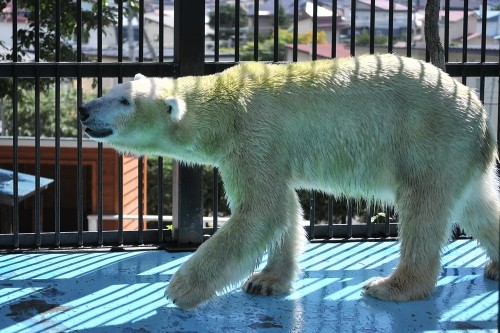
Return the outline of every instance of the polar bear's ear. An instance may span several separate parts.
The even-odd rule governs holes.
[[[186,105],[184,101],[184,100],[177,98],[173,97],[169,97],[164,100],[164,103],[167,109],[167,113],[170,115],[171,119],[175,122],[179,122],[183,117],[186,111]]]
[[[148,78],[147,77],[139,73],[134,76],[134,81],[144,79]]]

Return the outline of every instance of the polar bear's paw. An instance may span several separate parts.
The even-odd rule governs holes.
[[[243,290],[248,293],[258,295],[265,295],[269,296],[274,295],[279,295],[289,293],[291,288],[291,282],[278,275],[274,273],[268,272],[261,272],[259,273],[255,273],[246,280],[242,286]]]
[[[215,295],[215,291],[209,290],[207,281],[202,281],[196,278],[197,274],[189,274],[188,269],[181,267],[173,276],[165,291],[165,296],[174,303],[174,304],[183,309],[193,309],[199,304],[209,299]]]
[[[499,263],[495,261],[491,261],[486,265],[485,270],[485,276],[490,279],[496,280],[500,280],[500,270]]]
[[[396,279],[392,277],[383,278],[379,277],[365,284],[362,291],[366,294],[379,299],[387,301],[408,301],[425,299],[434,291],[434,285],[420,285],[417,283],[402,283],[400,279]]]

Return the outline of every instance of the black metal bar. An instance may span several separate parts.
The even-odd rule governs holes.
[[[98,143],[97,151],[98,159],[97,163],[98,185],[97,208],[97,221],[98,241],[98,245],[101,246],[103,245],[102,233],[103,231],[103,180],[104,179],[103,174],[103,147],[102,143]],[[102,87],[102,83],[100,77],[99,80],[98,87]],[[102,96],[102,92],[99,92],[98,96]],[[103,88],[99,88],[100,91]]]
[[[294,6],[293,13],[293,49],[292,56],[293,62],[297,62],[298,58],[298,22],[299,18],[298,7],[298,0],[295,0],[293,6]]]
[[[480,61],[481,63],[485,62],[486,58],[486,38],[487,38],[486,34],[487,14],[487,10],[488,6],[487,1],[483,0],[482,7],[481,15],[482,19],[481,24],[481,42]],[[479,97],[481,101],[484,105],[485,93],[485,77],[482,72],[479,78],[480,82],[479,93]]]
[[[98,62],[102,62],[102,40],[103,22],[102,18],[103,14],[102,1],[97,1],[97,60]]]
[[[390,206],[386,206],[386,212],[384,228],[384,235],[387,237],[389,237],[391,233],[390,226],[390,220],[391,208]]]
[[[159,38],[158,43],[159,52],[158,57],[159,62],[163,62],[164,60],[164,8],[164,1],[159,1],[159,29],[158,34]]]
[[[214,61],[217,62],[219,61],[220,45],[220,0],[215,0],[214,17]]]
[[[481,38],[480,61],[481,63],[485,62],[486,58],[486,38],[487,38],[486,34],[487,14],[487,10],[488,6],[487,1],[483,1],[481,15],[482,19],[481,24]],[[480,80],[479,95],[480,100],[484,105],[485,91],[485,76],[481,74],[479,80]]]
[[[469,0],[464,0],[463,17],[463,23],[462,44],[463,47],[462,52],[462,62],[467,62],[467,54],[468,42],[467,38],[468,34],[468,14]]]
[[[388,52],[391,53],[393,52],[393,48],[394,24],[394,1],[389,1],[389,13],[388,32]]]
[[[144,61],[144,0],[139,0],[139,15],[138,20],[139,38],[138,42],[139,46],[139,50],[138,59],[139,63]]]
[[[212,206],[213,214],[213,233],[217,232],[218,226],[218,215],[219,207],[218,208],[219,201],[218,203],[219,197],[219,190],[218,192],[219,178],[218,169],[214,167],[213,172],[213,202]]]
[[[118,221],[117,240],[118,246],[123,246],[124,242],[123,225],[123,156],[120,152],[118,155]],[[123,1],[118,1],[118,27],[117,40],[118,48],[117,47],[118,54],[118,58],[117,56],[118,63],[123,63],[123,16],[124,10],[123,5]],[[118,74],[118,83],[122,83],[123,79],[123,68],[120,68]],[[160,37],[160,41],[163,37],[163,27],[162,23],[160,23],[159,29]],[[163,21],[163,10],[160,10],[160,22]],[[162,44],[160,50],[160,54],[162,54],[163,50]],[[163,5],[163,1],[160,2],[160,9]],[[104,240],[104,233],[103,235],[103,242]]]
[[[407,54],[406,52],[407,57],[411,57],[411,50],[413,42],[412,32],[413,24],[413,7],[412,0],[408,0],[407,9],[407,37],[406,44],[407,42],[406,49]]]
[[[274,15],[273,19],[274,33],[274,44],[273,51],[274,49],[273,56],[273,60],[274,62],[278,62],[280,60],[279,55],[279,0],[274,0]]]
[[[259,43],[259,1],[257,0],[255,1],[254,2],[254,20],[253,25],[254,23],[253,49],[254,53],[253,57],[254,61],[258,61]]]
[[[333,203],[334,199],[332,195],[328,196],[328,238],[332,238],[333,236],[333,219],[334,205]]]
[[[55,78],[55,109],[54,107],[55,115],[55,131],[54,135],[55,139],[55,155],[54,178],[54,214],[55,218],[54,223],[55,239],[54,246],[59,248],[60,244],[61,220],[61,193],[60,189],[61,169],[60,144],[61,130],[61,111],[60,107],[61,103],[60,80],[59,71]],[[61,2],[56,0],[56,24],[55,35],[56,39],[55,44],[55,62],[60,62],[60,38]]]
[[[371,218],[373,215],[375,203],[374,200],[370,200],[366,202],[367,206],[367,210],[365,222],[366,224],[366,237],[369,238],[372,236],[372,225]]]
[[[54,228],[56,235],[54,246],[58,247],[60,244],[61,218],[61,191],[60,187],[61,171],[60,143],[61,132],[60,127],[61,113],[60,106],[61,102],[60,83],[60,78],[56,76],[55,81],[55,148],[54,185],[54,214],[55,218],[54,223]]]
[[[444,35],[444,49],[445,63],[449,61],[449,20],[450,0],[445,0],[445,16]]]
[[[316,212],[315,208],[316,204],[316,195],[315,191],[310,191],[310,205],[309,209],[310,213],[309,220],[310,223],[309,226],[308,238],[311,239],[315,238],[315,230]]]
[[[158,234],[158,243],[161,244],[163,243],[163,203],[164,205],[163,194],[164,190],[163,186],[164,180],[163,182],[164,175],[163,168],[164,162],[163,157],[159,156],[157,161],[158,167],[158,180],[157,178],[158,186],[158,224],[157,228]]]
[[[42,229],[41,220],[42,222],[41,213],[40,176],[41,178],[40,169],[40,129],[41,131],[40,124],[40,78],[37,74],[34,79],[35,81],[35,104],[34,108],[35,114],[35,188],[35,222],[36,246],[41,247],[41,239],[40,234]],[[35,28],[34,59],[36,64],[40,62],[40,0],[35,0],[34,5],[35,16],[34,20]]]
[[[483,75],[482,74],[479,78],[480,83],[479,84],[479,98],[484,105],[485,97],[485,76]]]
[[[119,183],[118,190],[118,245],[122,246],[124,242],[123,225],[123,169],[123,155],[119,153],[118,160],[118,185]]]
[[[117,59],[119,63],[123,62],[123,1],[117,1],[118,5],[118,19],[117,24],[118,22],[117,35],[117,50],[118,54]],[[161,32],[164,29],[160,29]]]
[[[41,246],[41,239],[40,234],[42,230],[41,203],[40,182],[41,172],[40,168],[41,164],[40,151],[40,142],[41,130],[40,125],[41,121],[40,112],[40,77],[35,77],[35,120],[34,118],[35,124],[35,209],[35,220],[36,246],[39,247]]]
[[[82,128],[78,120],[76,121],[77,131],[77,208],[78,246],[84,246],[83,231],[83,213],[84,205],[83,200],[84,196],[83,187],[83,167]],[[77,53],[77,64],[82,63],[82,19],[81,0],[76,0],[77,14],[76,18],[77,24],[76,23]],[[78,66],[76,75],[71,75],[77,77],[77,104],[81,105],[83,100],[82,95],[82,78],[81,67]]]
[[[14,248],[18,248],[20,244],[19,223],[19,209],[18,176],[19,169],[18,160],[18,138],[19,134],[18,115],[18,82],[17,69],[14,69],[12,76],[12,96],[13,118],[13,126],[12,130],[13,134],[13,198],[14,204],[12,208],[12,227],[14,236],[12,241]],[[12,38],[13,43],[12,46],[12,52],[13,56],[12,58],[13,64],[17,64],[18,60],[18,44],[17,34],[18,33],[13,33]],[[12,31],[17,32],[17,18],[18,14],[17,9],[17,2],[12,0]]]
[[[346,218],[347,229],[346,238],[348,239],[352,238],[352,224],[353,206],[353,199],[348,199],[347,202],[347,220]]]
[[[144,244],[144,221],[143,217],[144,213],[144,162],[144,157],[140,157],[138,160],[138,244]]]
[[[487,35],[486,37],[487,21],[487,14],[488,4],[486,0],[483,0],[482,5],[481,18],[482,16],[481,25],[481,55],[480,60],[482,63],[486,61],[486,43]]]
[[[318,16],[318,0],[313,0],[313,12],[312,33],[312,45],[311,56],[312,60],[316,60],[317,58],[317,40],[318,28],[317,24]]]
[[[103,193],[103,184],[104,180],[103,173],[103,144],[98,142],[97,153],[98,158],[97,161],[98,187],[97,206],[97,227],[98,237],[97,244],[101,247],[103,244],[103,217],[103,202],[104,198]],[[102,14],[103,10],[102,5],[102,1],[98,1],[97,4],[97,50],[97,62],[102,64],[102,35],[103,27]],[[103,93],[102,84],[102,76],[98,74],[97,81],[97,93],[98,97],[101,97]]]
[[[138,164],[138,230],[138,244],[144,244],[144,221],[143,217],[144,213],[144,161],[145,163],[144,157],[139,157],[137,162]],[[139,0],[139,15],[138,20],[139,38],[138,42],[139,46],[138,55],[138,62],[140,63],[144,62],[144,0]]]
[[[375,0],[371,0],[370,5],[370,23],[369,21],[370,27],[369,33],[370,37],[369,50],[370,54],[374,54],[375,50],[374,48],[375,40]]]
[[[355,51],[356,33],[355,29],[356,25],[356,8],[357,0],[351,0],[351,14],[350,39],[350,50],[351,56],[355,56]]]
[[[338,13],[337,6],[337,0],[332,0],[332,18],[331,23],[332,27],[331,50],[331,56],[332,58],[336,58],[336,48],[337,40],[336,36],[337,32],[337,17]]]
[[[235,43],[234,47],[235,51],[235,62],[239,62],[240,58],[240,9],[241,11],[240,4],[240,0],[235,0]]]
[[[82,139],[82,135],[83,135],[81,126],[78,120],[76,124],[77,128],[77,191],[77,216],[78,236],[79,234],[78,242],[78,246],[83,246],[83,206],[83,200],[84,196],[83,187],[83,156]],[[77,77],[77,104],[81,105],[83,100],[82,97],[82,81],[81,77]]]
[[[181,166],[175,161],[174,168],[174,178],[173,205],[174,209],[173,238],[177,244],[201,244],[203,236],[202,183],[202,167]],[[200,75],[204,73],[204,24],[205,16],[204,9],[205,5],[204,0],[193,0],[188,2],[180,0],[174,0],[174,38],[175,42],[174,55],[174,62],[179,65],[179,76],[192,75]]]

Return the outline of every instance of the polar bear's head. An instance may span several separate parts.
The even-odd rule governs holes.
[[[174,133],[181,127],[181,123],[186,111],[186,106],[183,99],[170,95],[174,91],[175,79],[150,79],[138,73],[132,81],[115,85],[108,94],[82,105],[78,109],[80,120],[85,127],[85,133],[91,138],[97,141],[109,143],[119,149],[142,153],[155,151],[159,141],[164,141],[170,137],[175,137]]]

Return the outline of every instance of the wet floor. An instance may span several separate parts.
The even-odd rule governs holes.
[[[388,275],[397,265],[399,244],[394,242],[375,242],[321,243],[309,244],[300,261],[304,274],[294,282],[294,290],[291,294],[277,297],[262,297],[248,295],[236,288],[202,305],[195,311],[182,311],[163,297],[165,287],[175,271],[191,254],[152,251],[1,254],[0,259],[0,332],[115,332],[132,333],[167,332],[396,332],[497,332],[499,291],[497,282],[484,278],[482,268],[488,259],[474,240],[459,240],[450,244],[442,255],[443,270],[435,292],[429,300],[400,303],[384,302],[361,294],[362,285],[374,277]]]

